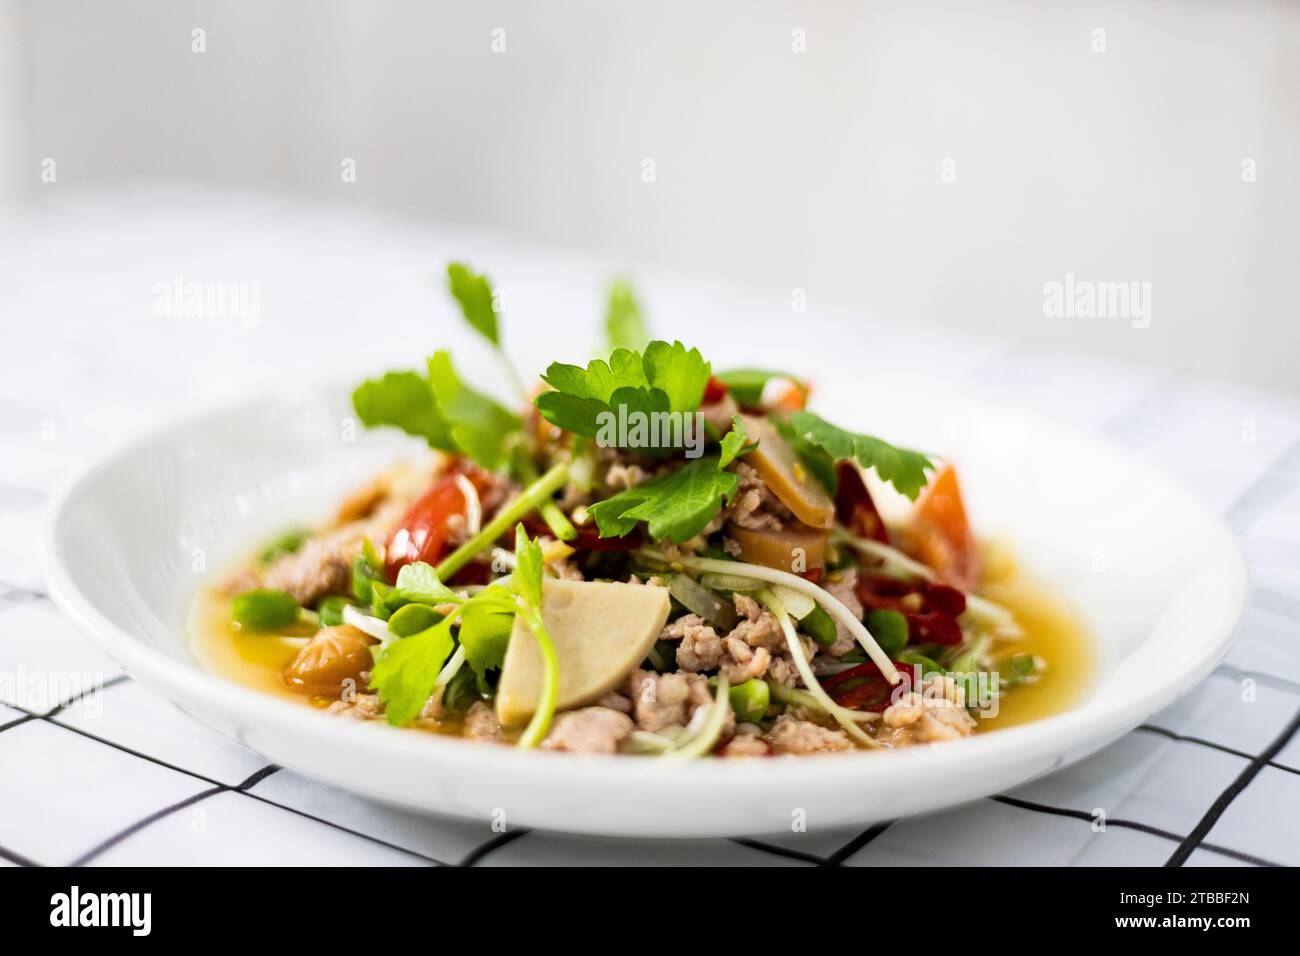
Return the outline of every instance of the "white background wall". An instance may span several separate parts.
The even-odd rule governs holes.
[[[46,203],[55,189],[64,203],[81,190],[180,182],[290,193],[336,203],[376,204],[414,215],[746,284],[780,300],[803,288],[810,301],[836,301],[901,319],[925,319],[1300,390],[1296,262],[1300,240],[1300,5],[1279,3],[859,3],[408,2],[0,0],[0,202]],[[1048,319],[1043,315],[1043,285],[1071,273],[1083,279],[1150,281],[1152,322],[1141,330],[1125,319]],[[57,184],[39,181],[44,158],[57,160]],[[343,159],[356,159],[357,182],[340,181]],[[206,53],[191,51],[193,29],[206,30]],[[1243,160],[1253,160],[1258,179],[1243,183]],[[795,30],[804,30],[806,53],[791,49]],[[505,52],[490,49],[497,28],[504,30]],[[646,159],[655,161],[655,182],[642,178]],[[943,182],[944,161],[952,160],[956,181]]]

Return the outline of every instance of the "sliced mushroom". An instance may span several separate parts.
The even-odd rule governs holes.
[[[743,458],[754,469],[770,490],[805,524],[814,528],[830,528],[833,524],[835,508],[833,499],[822,485],[804,466],[790,446],[765,419],[745,415],[743,419],[750,441],[758,440],[758,447]]]
[[[741,560],[774,568],[798,573],[822,567],[824,563],[824,553],[829,531],[793,522],[780,529],[748,529],[729,522],[724,533],[739,545]]]
[[[664,587],[612,582],[588,582],[546,578],[544,582],[541,609],[543,622],[554,645],[559,665],[558,710],[590,704],[619,684],[631,669],[643,661],[666,622],[670,607],[669,591]],[[525,721],[535,710],[542,689],[542,661],[537,641],[521,618],[516,619],[497,686],[496,705],[498,720],[507,726]]]
[[[337,697],[342,693],[346,681],[351,680],[356,691],[363,672],[373,667],[370,645],[377,643],[376,639],[349,624],[322,628],[299,652],[284,671],[283,680],[292,689],[315,696]]]

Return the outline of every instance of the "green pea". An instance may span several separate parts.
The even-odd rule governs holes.
[[[809,636],[819,645],[825,647],[832,646],[837,640],[837,629],[834,621],[823,607],[818,605],[800,621],[800,630]]]
[[[316,605],[321,626],[340,626],[343,622],[343,609],[348,606],[352,606],[352,602],[341,596],[334,595],[324,598]]]
[[[398,637],[407,637],[425,630],[433,626],[443,619],[443,615],[438,613],[428,606],[420,604],[407,604],[394,612],[388,620],[388,626],[391,633]]]
[[[232,603],[232,619],[240,628],[252,631],[276,631],[292,625],[298,620],[300,608],[293,596],[281,590],[265,589],[254,589],[236,596]]]
[[[284,533],[267,544],[260,553],[259,560],[263,565],[269,564],[283,556],[297,551],[310,534],[306,529],[295,529]]]
[[[754,678],[729,688],[730,701],[738,721],[756,723],[765,716],[770,704],[770,689],[767,683],[760,679]]]
[[[909,634],[908,621],[902,613],[892,610],[872,610],[866,616],[865,625],[885,653],[891,657],[897,656],[903,649],[907,642]]]

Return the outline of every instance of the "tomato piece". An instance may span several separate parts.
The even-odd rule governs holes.
[[[806,407],[810,390],[810,385],[799,383],[791,383],[779,393],[771,404],[772,408],[793,412],[802,410]]]
[[[885,544],[889,543],[887,530],[866,486],[860,470],[852,461],[841,461],[836,465],[837,487],[835,504],[837,521],[858,537],[873,539]]]
[[[707,383],[701,399],[701,404],[706,405],[714,404],[721,401],[728,394],[728,389],[726,385],[711,375]]]
[[[390,582],[395,582],[399,570],[407,564],[418,561],[436,565],[448,550],[449,520],[453,515],[464,515],[466,500],[457,480],[457,473],[449,473],[440,478],[422,495],[413,502],[389,536],[385,551],[385,572]]]
[[[965,591],[970,591],[978,581],[980,573],[978,549],[968,520],[955,469],[948,463],[938,473],[916,506],[913,524],[909,534],[909,542],[916,557],[935,570],[944,580]]]

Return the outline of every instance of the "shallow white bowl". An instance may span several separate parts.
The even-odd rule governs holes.
[[[901,394],[896,383],[858,382],[822,389],[818,409],[834,420],[922,448],[939,449],[960,462],[970,509],[981,531],[1012,538],[1022,565],[1080,609],[1098,644],[1097,678],[1085,700],[1068,713],[963,741],[888,753],[681,764],[643,759],[529,753],[340,719],[238,686],[201,670],[190,653],[185,628],[187,609],[210,569],[220,569],[282,526],[324,517],[345,490],[412,448],[401,436],[353,434],[345,389],[322,388],[268,396],[189,416],[105,456],[70,485],[55,504],[45,543],[49,585],[57,602],[104,652],[194,717],[281,764],[386,802],[465,817],[594,834],[661,836],[752,835],[787,830],[800,811],[811,828],[862,824],[941,808],[1004,790],[1093,753],[1186,691],[1208,673],[1227,650],[1244,607],[1248,582],[1238,547],[1222,522],[1168,479],[1112,446],[1006,410]]]

